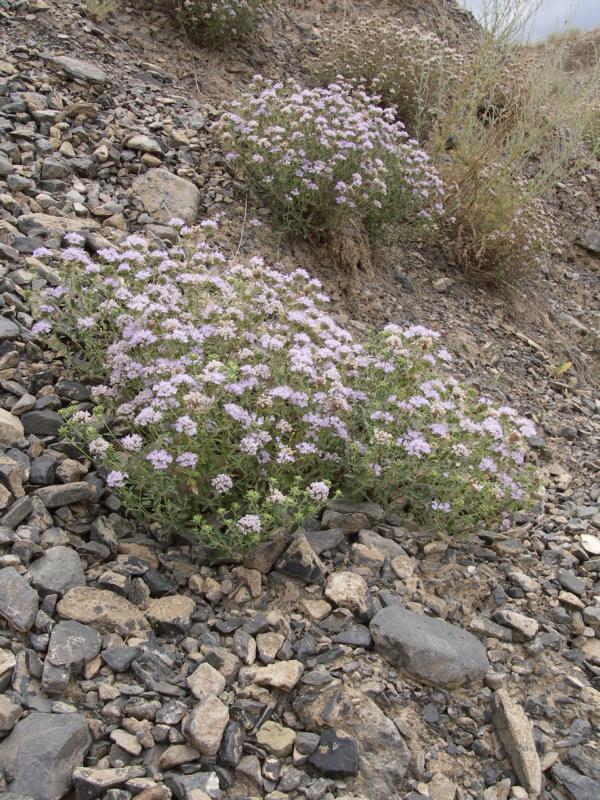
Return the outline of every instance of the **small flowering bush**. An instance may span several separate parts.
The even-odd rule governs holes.
[[[210,46],[239,38],[254,31],[267,16],[273,4],[272,0],[167,0],[167,4],[174,9],[178,20],[189,35],[194,39],[205,45]]]
[[[527,466],[527,438],[536,432],[530,421],[462,386],[446,371],[452,359],[436,332],[417,325],[404,330],[392,324],[361,343],[328,314],[319,282],[300,269],[286,273],[266,265],[258,256],[243,264],[231,262],[208,241],[159,248],[137,235],[129,236],[117,247],[101,250],[93,260],[80,246],[76,235],[70,235],[71,245],[58,255],[64,283],[44,290],[33,332],[58,341],[66,337],[94,374],[104,374],[104,383],[94,387],[95,413],[73,411],[65,427],[106,472],[106,484],[119,494],[126,508],[143,520],[158,522],[165,531],[187,532],[219,554],[237,554],[249,549],[279,526],[291,524],[317,512],[338,491],[388,504],[410,502],[410,514],[420,522],[458,535],[498,520],[526,502],[531,479]]]
[[[220,123],[223,140],[227,150],[226,158],[266,200],[284,228],[305,235],[339,227],[349,217],[361,220],[370,232],[409,222],[428,227],[441,208],[442,184],[427,156],[408,135],[402,123],[394,121],[394,111],[382,109],[375,98],[340,81],[323,88],[305,89],[292,80],[282,83],[257,78],[252,90],[233,106]]]
[[[396,107],[399,117],[419,139],[423,138],[440,111],[454,85],[459,82],[463,67],[463,56],[433,33],[417,26],[406,27],[399,22],[388,18],[365,16],[343,27],[336,26],[326,29],[323,36],[318,69],[319,78],[326,82],[334,79],[339,75],[356,84],[365,86],[367,90],[380,96],[384,104]]]

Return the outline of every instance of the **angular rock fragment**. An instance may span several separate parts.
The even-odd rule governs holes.
[[[50,63],[58,67],[67,75],[72,78],[83,81],[96,84],[104,84],[107,80],[107,76],[105,72],[95,65],[85,61],[67,56],[49,56],[45,59]]]
[[[0,744],[0,765],[14,777],[8,787],[10,793],[29,796],[38,800],[60,800],[71,786],[73,770],[80,766],[91,743],[91,737],[85,718],[76,713],[55,714],[32,712],[29,716],[17,723],[9,737]]]
[[[309,763],[324,775],[332,777],[347,777],[357,774],[359,766],[359,752],[356,740],[341,730],[329,730],[322,734],[317,748],[309,758]]]
[[[146,770],[143,766],[132,765],[127,767],[102,769],[80,767],[73,771],[73,782],[77,795],[77,800],[94,800],[102,795],[107,791],[124,785],[128,780],[145,775]]]
[[[223,734],[229,720],[229,710],[217,697],[210,697],[194,708],[187,718],[183,730],[185,736],[193,747],[206,756],[215,756],[218,752]]]
[[[198,188],[190,181],[174,174],[163,167],[149,170],[135,178],[132,185],[133,192],[139,197],[145,210],[159,223],[167,223],[173,218],[179,218],[190,224],[194,222],[198,214],[200,195]]]
[[[387,660],[424,682],[449,688],[461,686],[482,679],[488,670],[488,661],[485,649],[471,633],[441,620],[414,613],[395,604],[379,611],[371,621],[370,628],[376,648]]]
[[[26,632],[33,626],[38,609],[38,594],[13,567],[6,567],[0,570],[0,615],[13,627],[19,631]]]
[[[492,697],[492,719],[498,735],[507,753],[521,784],[525,788],[532,798],[538,797],[542,788],[542,774],[540,762],[533,737],[532,724],[520,705],[514,702],[505,689],[499,689]]]
[[[148,630],[149,626],[142,613],[126,599],[107,590],[94,589],[89,587],[75,587],[67,592],[57,605],[57,611],[59,616],[64,619],[72,619],[82,623],[91,625],[101,632],[115,632],[127,635]]]
[[[311,547],[309,542],[303,533],[294,537],[290,545],[277,564],[277,570],[291,577],[300,579],[306,583],[314,583],[319,582],[323,579],[324,571],[322,562]]]
[[[86,581],[83,565],[79,556],[72,548],[66,546],[58,545],[47,550],[42,557],[32,562],[29,566],[29,572],[32,577],[32,584],[42,595],[51,594],[58,594],[62,596],[65,592],[72,588],[85,585]]]

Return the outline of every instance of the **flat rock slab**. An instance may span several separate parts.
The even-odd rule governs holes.
[[[42,229],[54,233],[63,234],[71,232],[76,232],[96,230],[100,229],[100,224],[93,219],[81,218],[61,217],[43,213],[24,214],[19,219],[19,230],[28,231],[36,229]]]
[[[506,690],[501,688],[494,695],[492,701],[492,719],[498,735],[507,753],[521,784],[526,790],[531,798],[535,798],[539,796],[542,786],[542,774],[540,762],[533,737],[533,725],[520,705],[514,702]]]
[[[93,800],[111,789],[118,788],[133,778],[145,776],[146,769],[141,766],[134,765],[126,767],[118,768],[97,769],[80,767],[73,771],[73,781],[76,791],[78,800]]]
[[[93,493],[93,489],[92,485],[84,481],[48,486],[35,490],[33,494],[41,499],[47,509],[52,509],[57,508],[79,502],[85,502],[90,499]]]
[[[552,774],[562,788],[566,789],[569,797],[575,800],[598,800],[600,797],[600,782],[582,774],[562,764],[555,764],[552,769]]]
[[[13,627],[17,630],[24,632],[28,631],[33,625],[38,609],[38,595],[12,566],[0,570],[0,615]]]
[[[390,606],[379,611],[371,621],[370,628],[376,649],[392,664],[405,670],[416,678],[430,684],[451,688],[461,686],[482,679],[488,671],[488,662],[486,651],[477,638],[467,631],[440,620],[411,612],[399,606]]]
[[[82,765],[84,757],[91,744],[91,736],[85,719],[77,713],[57,714],[32,712],[27,718],[17,723],[9,737],[0,744],[0,765],[15,777],[8,785],[8,791],[12,794],[28,795],[38,800],[59,800],[67,791],[71,785],[73,770]]]
[[[159,223],[167,223],[173,218],[179,218],[188,223],[194,222],[198,214],[200,195],[198,188],[190,181],[174,174],[163,168],[156,168],[149,171],[135,178],[132,185],[133,193],[139,197],[145,210]]]
[[[64,619],[70,619],[89,625],[104,633],[116,632],[122,635],[130,635],[135,632],[148,630],[149,626],[144,618],[143,613],[127,600],[108,590],[103,590],[86,587],[75,587],[67,592],[57,605],[57,611],[59,616]]]
[[[98,67],[88,62],[66,56],[49,56],[45,59],[50,63],[60,68],[65,74],[74,79],[97,84],[104,84],[107,80],[107,76],[105,72]]]

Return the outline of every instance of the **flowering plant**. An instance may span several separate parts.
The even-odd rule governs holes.
[[[207,238],[197,244],[157,247],[136,234],[90,258],[71,233],[71,245],[61,253],[63,284],[45,289],[39,310],[44,315],[32,332],[61,338],[66,334],[95,374],[105,374],[105,382],[92,390],[97,406],[94,415],[77,409],[67,421],[67,430],[106,471],[106,484],[119,493],[127,509],[142,519],[158,522],[164,530],[197,534],[201,543],[223,554],[244,552],[282,524],[290,524],[316,512],[338,490],[392,505],[400,497],[415,520],[460,534],[496,520],[525,502],[529,485],[526,438],[535,432],[533,425],[510,408],[498,408],[444,373],[451,357],[435,332],[417,325],[403,330],[393,324],[361,343],[329,315],[319,282],[302,269],[287,273],[266,265],[258,256],[243,264],[230,262]]]
[[[273,0],[169,0],[170,5],[174,8],[177,18],[188,34],[203,44],[209,46],[239,38],[251,32],[267,17],[269,9],[273,4]]]
[[[425,136],[453,87],[460,81],[464,60],[462,55],[443,41],[433,32],[424,30],[417,26],[407,27],[393,19],[369,16],[360,18],[345,26],[331,26],[324,31],[320,52],[318,76],[325,83],[341,75],[353,84],[364,85],[369,91],[379,95],[384,103],[395,107],[400,118],[420,140]]]
[[[394,111],[380,108],[377,98],[340,81],[323,88],[305,89],[294,81],[273,82],[257,77],[251,92],[233,104],[233,110],[222,117],[220,127],[227,152],[226,158],[265,199],[284,228],[306,235],[337,227],[350,217],[360,219],[371,233],[386,226],[399,232],[403,223],[431,225],[434,215],[441,210],[442,184],[427,156],[408,135],[402,123],[394,121]]]

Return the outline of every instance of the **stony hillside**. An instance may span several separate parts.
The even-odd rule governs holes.
[[[494,292],[466,282],[433,245],[380,245],[367,265],[350,241],[328,250],[280,237],[264,209],[231,177],[210,125],[253,75],[306,78],[324,24],[342,21],[358,4],[303,0],[282,4],[261,40],[211,51],[193,46],[169,17],[138,1],[96,24],[71,0],[0,0],[0,445],[0,798],[142,800],[393,800],[535,800],[593,800],[600,796],[600,168],[591,163],[558,186],[550,205],[559,236],[547,270],[518,291]],[[510,404],[536,425],[530,443],[546,489],[533,510],[518,514],[511,528],[442,539],[375,504],[336,500],[295,534],[288,530],[238,563],[209,564],[201,547],[182,539],[160,542],[157,530],[135,523],[89,458],[61,435],[61,408],[92,406],[89,385],[35,333],[31,292],[56,285],[58,276],[34,253],[59,247],[65,233],[82,233],[91,254],[136,231],[166,242],[176,239],[170,218],[201,219],[221,217],[221,249],[228,254],[261,253],[268,261],[303,267],[323,282],[339,320],[359,331],[364,323],[422,324],[443,332],[461,378],[502,404]],[[435,2],[360,3],[373,12],[393,13],[436,30]],[[456,35],[468,35],[472,19],[454,10]]]

